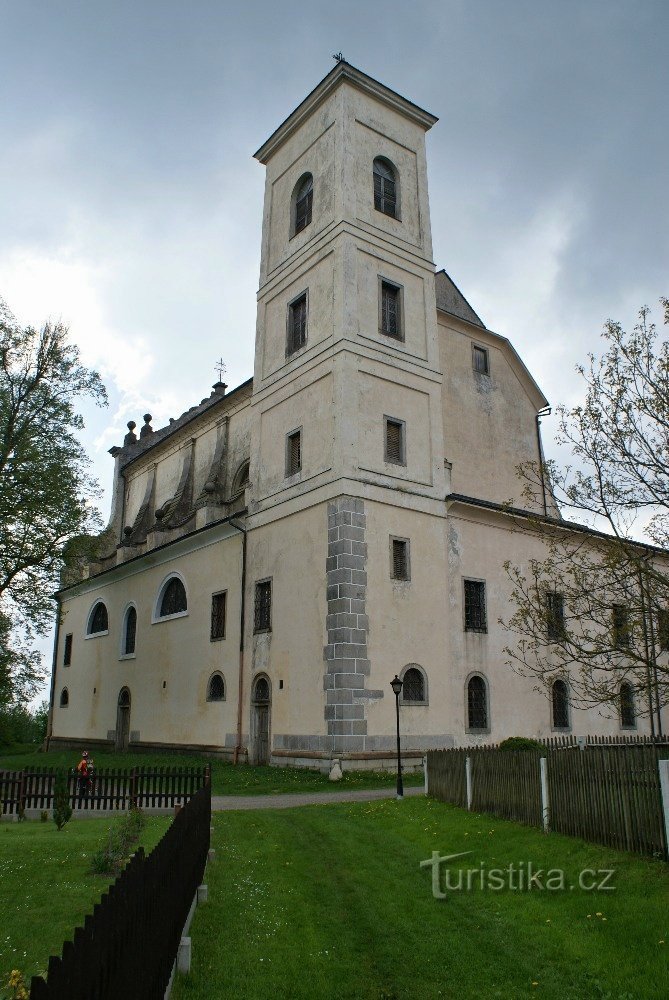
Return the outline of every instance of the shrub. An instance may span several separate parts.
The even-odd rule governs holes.
[[[45,824],[48,820],[48,811],[43,809],[40,813],[40,821]]]
[[[103,875],[118,874],[129,855],[131,847],[138,841],[146,821],[144,815],[140,810],[135,808],[118,818],[108,830],[105,842],[94,852],[91,858],[91,866],[93,873]]]
[[[70,819],[72,815],[72,809],[70,805],[67,779],[65,770],[59,770],[56,775],[54,791],[53,818],[59,832]]]
[[[540,742],[531,738],[521,737],[510,737],[499,743],[499,750],[504,751],[528,751],[546,753],[546,747]]]

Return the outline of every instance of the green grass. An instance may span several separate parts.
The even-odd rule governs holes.
[[[351,790],[356,789],[393,788],[396,780],[393,772],[346,772],[339,783],[329,782],[327,774],[300,768],[257,767],[241,764],[236,766],[217,758],[188,754],[169,753],[159,754],[129,753],[119,754],[111,752],[96,751],[92,755],[98,768],[117,767],[195,767],[210,764],[212,776],[212,794],[217,795],[249,795]],[[0,753],[0,769],[16,770],[33,767],[75,767],[80,757],[75,751],[57,751],[46,754],[33,751],[26,753]],[[423,784],[423,777],[421,773],[404,775],[406,786]]]
[[[198,908],[191,930],[193,941],[193,972],[179,979],[172,1000],[265,1000],[269,997],[296,1000],[429,1000],[440,997],[477,1000],[508,1000],[536,996],[561,1000],[666,1000],[669,990],[669,866],[490,817],[468,813],[430,799],[416,798],[271,811],[230,812],[214,817],[216,857],[206,872],[210,901]],[[430,870],[418,867],[435,850],[445,854],[471,850],[471,856],[451,865],[477,868],[482,860],[488,868],[523,862],[545,869],[563,868],[570,885],[582,869],[615,869],[615,892],[484,891],[450,892],[445,900],[433,899]]]
[[[65,939],[71,940],[75,927],[81,924],[111,880],[90,873],[90,856],[104,839],[111,819],[73,819],[59,833],[51,819],[47,822],[0,823],[0,997],[12,968],[20,968],[29,983],[31,975],[44,974],[50,954],[60,954]],[[153,848],[169,825],[170,817],[149,817],[140,841],[148,851]]]

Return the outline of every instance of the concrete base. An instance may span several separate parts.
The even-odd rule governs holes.
[[[358,771],[397,771],[397,755],[385,751],[336,754],[330,752],[274,750],[271,755],[270,762],[271,766],[300,768],[316,770],[329,775],[334,758],[339,760],[343,771],[353,770]],[[402,757],[403,773],[411,773],[422,771],[423,765],[424,751],[404,751]]]

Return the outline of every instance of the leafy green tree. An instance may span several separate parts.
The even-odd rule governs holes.
[[[47,322],[40,330],[31,327],[21,328],[0,299],[0,704],[18,703],[31,697],[45,676],[38,657],[30,647],[32,637],[49,632],[55,611],[52,595],[68,559],[76,559],[89,541],[89,533],[99,526],[99,516],[91,502],[98,494],[98,486],[89,474],[89,461],[77,436],[84,422],[76,407],[85,398],[106,406],[106,393],[98,374],[82,365],[78,348],[68,340],[68,330],[63,324]]]
[[[603,333],[605,349],[600,358],[590,354],[588,365],[577,368],[585,384],[585,402],[573,408],[559,407],[559,444],[570,447],[575,465],[562,468],[555,463],[528,463],[520,468],[528,508],[538,509],[543,483],[550,482],[555,502],[564,517],[532,517],[532,526],[545,554],[522,565],[507,563],[515,609],[504,624],[515,640],[506,650],[510,663],[546,686],[558,677],[568,677],[572,704],[583,707],[608,704],[612,712],[650,716],[655,732],[661,727],[661,708],[669,699],[669,505],[669,342],[659,338],[646,306],[632,332],[625,331],[618,322],[607,321]],[[669,323],[669,300],[662,299],[665,323]]]
[[[56,774],[54,790],[53,813],[53,819],[59,832],[70,819],[72,815],[72,809],[70,805],[68,786],[66,772],[60,769]]]

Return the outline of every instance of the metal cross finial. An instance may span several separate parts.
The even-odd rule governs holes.
[[[341,51],[332,55],[333,59],[338,62],[346,62],[346,61]]]
[[[227,369],[226,365],[221,357],[215,365],[215,368],[218,372],[219,382],[221,382],[225,373]]]

